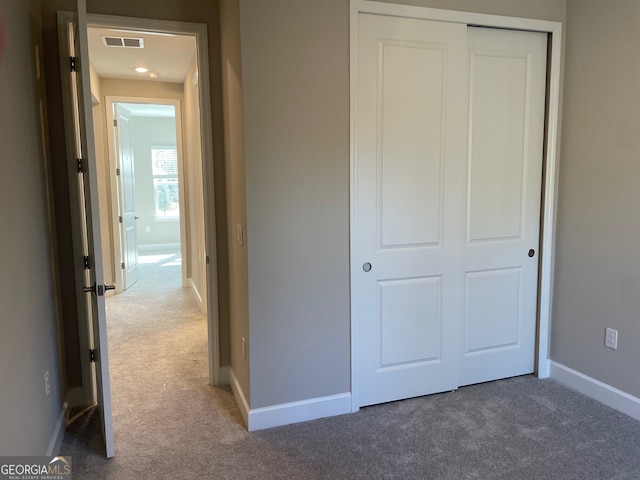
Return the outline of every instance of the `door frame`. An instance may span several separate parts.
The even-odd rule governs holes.
[[[75,299],[79,341],[78,348],[82,386],[69,388],[65,395],[65,399],[69,409],[76,406],[94,405],[97,401],[97,395],[93,367],[90,357],[90,350],[94,347],[91,320],[87,314],[85,300],[78,290],[85,286],[84,251],[82,238],[78,235],[72,234],[73,267],[76,292]],[[73,100],[71,93],[71,80],[69,74],[69,66],[70,50],[68,36],[68,24],[77,22],[76,13],[69,11],[57,11],[57,26],[62,94],[62,106],[64,125],[68,183],[70,204],[70,224],[73,225],[81,221],[82,212],[76,207],[81,203],[77,185],[78,180],[73,163],[77,162],[76,157],[75,137],[73,128],[74,122]],[[93,135],[93,131],[86,134]]]
[[[356,224],[356,139],[358,51],[358,14],[365,13],[439,21],[477,26],[531,31],[547,33],[549,37],[547,65],[547,89],[546,96],[547,108],[545,122],[541,217],[536,348],[535,373],[539,378],[548,378],[550,374],[550,329],[552,313],[552,286],[554,266],[555,234],[557,207],[560,132],[560,104],[562,57],[562,23],[532,19],[436,9],[385,3],[368,0],[350,0],[350,233],[350,285],[352,292],[355,287],[353,272],[360,268],[359,259],[354,254],[356,250],[354,235]],[[352,413],[360,409],[358,386],[360,367],[358,361],[360,354],[352,307],[351,312],[351,371]]]
[[[180,214],[179,223],[180,235],[180,250],[182,259],[187,259],[187,250],[186,212],[185,210],[186,200],[184,188],[186,184],[184,168],[183,134],[181,101],[177,99],[169,99],[134,97],[114,96],[106,95],[105,100],[105,110],[107,133],[109,179],[108,183],[109,193],[107,197],[109,202],[111,237],[113,249],[112,267],[116,273],[114,280],[116,285],[116,294],[124,289],[124,271],[118,267],[123,258],[121,225],[118,220],[120,199],[118,195],[118,177],[115,173],[117,166],[117,147],[114,134],[109,127],[114,124],[113,105],[120,103],[130,103],[175,106],[176,143],[178,162],[179,206]],[[181,270],[181,283],[183,287],[188,287],[187,270],[183,264]]]
[[[196,37],[197,69],[200,81],[198,83],[200,115],[203,195],[204,200],[206,264],[207,302],[208,348],[209,356],[209,381],[211,385],[221,385],[225,379],[221,373],[220,362],[218,300],[217,258],[213,158],[213,145],[208,38],[207,25],[197,23],[140,18],[88,13],[87,24],[93,27],[105,27],[138,30],[145,30],[172,34],[189,35]]]
[[[152,31],[195,36],[196,41],[199,99],[202,169],[202,184],[204,203],[206,285],[209,381],[210,385],[222,385],[228,380],[220,366],[217,261],[217,243],[216,238],[212,122],[209,61],[207,28],[205,24],[117,16],[87,13],[87,22],[89,26]],[[90,404],[94,402],[95,396],[91,371],[92,366],[88,355],[82,353],[89,348],[90,328],[83,320],[82,309],[85,307],[81,297],[76,296],[76,306],[78,313],[78,324],[80,340],[82,387],[71,388],[67,394],[67,400],[70,406]],[[58,17],[58,37],[60,48],[64,48],[64,22],[73,17],[73,13],[60,11]],[[83,271],[82,258],[77,252],[82,252],[81,245],[73,244],[74,271],[79,272]],[[61,52],[60,59],[61,72],[68,69],[69,56]],[[73,139],[69,137],[69,132],[65,132],[67,149],[73,159]],[[74,116],[65,102],[63,106],[65,123]],[[69,96],[63,80],[63,98]],[[70,188],[70,196],[74,196],[73,188]],[[76,278],[76,282],[82,282],[82,278]],[[88,135],[93,136],[95,132],[91,131]]]

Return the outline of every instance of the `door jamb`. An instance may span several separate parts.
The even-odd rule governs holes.
[[[93,339],[91,322],[87,315],[85,301],[78,291],[85,286],[83,259],[76,252],[83,252],[82,241],[77,235],[72,234],[74,272],[76,293],[76,309],[79,339],[79,352],[82,383],[82,387],[71,387],[66,393],[66,397],[69,407],[91,405],[96,403],[96,394],[90,359],[90,351],[93,347]],[[72,129],[65,127],[74,123],[74,114],[72,108],[70,71],[69,60],[70,56],[68,30],[69,24],[76,21],[75,13],[68,11],[57,11],[57,24],[62,93],[62,106],[65,129],[66,158],[71,162],[76,162],[75,138]],[[79,204],[79,197],[74,166],[67,163],[67,173],[69,184],[69,194],[71,209],[71,222],[80,222],[81,212],[72,207]]]
[[[543,196],[541,210],[541,224],[536,357],[535,372],[539,378],[548,378],[550,374],[550,328],[552,317],[552,285],[553,279],[558,186],[560,131],[560,102],[561,82],[562,26],[561,22],[453,11],[385,3],[367,0],[350,0],[350,231],[355,232],[355,168],[356,164],[355,147],[355,135],[357,99],[358,31],[358,17],[360,13],[365,13],[423,19],[478,26],[542,32],[548,34],[550,47],[547,62],[548,66],[547,113],[545,121],[545,147],[543,163]],[[357,382],[359,367],[355,353],[359,350],[354,333],[354,320],[351,313],[351,369],[352,413],[360,410]],[[361,261],[354,256],[355,246],[353,232],[350,236],[351,273],[358,269]],[[355,287],[351,275],[351,289]]]
[[[198,82],[200,115],[203,194],[204,200],[206,264],[208,345],[209,362],[209,381],[211,385],[218,385],[225,380],[220,373],[218,297],[217,259],[215,210],[212,123],[208,39],[207,27],[205,24],[118,16],[88,13],[88,25],[96,27],[106,27],[139,30],[144,30],[185,35],[191,35],[196,38],[197,68],[200,81]]]

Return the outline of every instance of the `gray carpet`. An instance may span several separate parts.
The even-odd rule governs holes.
[[[146,266],[139,282],[127,292],[108,300],[108,314],[116,458],[104,460],[96,412],[89,412],[69,428],[60,454],[73,456],[74,479],[435,479],[511,479],[640,480],[640,423],[551,381],[526,376],[462,388],[458,391],[365,408],[357,413],[252,433],[247,433],[229,389],[207,386],[207,362],[206,325],[189,291],[180,288],[179,269],[166,260]]]

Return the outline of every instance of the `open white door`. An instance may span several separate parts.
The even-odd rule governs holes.
[[[126,290],[138,280],[137,218],[135,207],[135,184],[133,151],[131,139],[131,114],[126,108],[119,104],[114,104],[115,133],[116,137],[118,173],[120,241],[122,246],[123,280],[122,290]]]
[[[95,367],[93,374],[98,406],[100,410],[107,458],[113,457],[114,451],[106,327],[105,298],[105,289],[114,287],[104,287],[98,206],[97,173],[96,169],[89,78],[88,50],[85,0],[77,0],[77,14],[75,20],[66,25],[68,29],[69,50],[71,58],[70,85],[73,116],[73,124],[66,127],[73,130],[77,163],[77,182],[69,187],[78,190],[77,195],[71,195],[80,205],[71,206],[81,214],[72,216],[72,228],[74,237],[81,237],[82,253],[74,250],[74,254],[84,256],[84,285],[76,285],[79,289],[78,295],[85,299],[90,346]],[[81,242],[74,242],[74,246],[79,246]]]

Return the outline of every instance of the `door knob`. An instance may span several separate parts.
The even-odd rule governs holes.
[[[372,264],[368,262],[365,262],[362,267],[365,272],[369,272],[372,268]]]
[[[530,249],[528,252],[528,256],[531,257],[533,257],[535,255],[535,251],[534,249]]]
[[[138,216],[134,216],[134,219],[137,220],[141,217]]]

